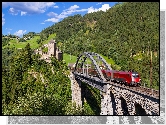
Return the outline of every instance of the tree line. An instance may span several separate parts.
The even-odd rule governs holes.
[[[34,54],[33,50],[30,48],[30,44],[28,43],[25,48],[20,49],[12,48],[7,48],[7,47],[2,50],[2,114],[5,115],[90,115],[90,114],[94,115],[100,112],[93,112],[89,105],[85,103],[84,108],[77,108],[74,103],[74,107],[72,103],[71,91],[71,87],[70,80],[68,76],[69,74],[69,70],[66,63],[62,61],[58,61],[57,59],[52,57],[50,64],[44,60],[40,59],[41,55],[37,54]]]
[[[116,64],[120,66],[121,70],[126,70],[133,69],[139,73],[144,84],[147,83],[146,86],[150,87],[150,60],[151,62],[150,54],[152,50],[152,76],[153,88],[158,89],[159,87],[159,3],[151,2],[126,2],[124,3],[119,3],[105,12],[101,11],[87,14],[83,16],[79,15],[70,16],[59,22],[49,27],[42,30],[39,35],[41,39],[37,41],[40,44],[43,40],[47,39],[50,34],[56,34],[55,39],[63,52],[77,56],[79,54],[86,51],[95,52],[113,59]],[[67,64],[62,61],[58,62],[55,58],[51,58],[51,62],[50,64],[40,59],[40,55],[34,54],[29,44],[26,47],[19,50],[15,48],[9,48],[7,47],[2,49],[2,110],[3,115],[81,115],[99,115],[100,104],[99,91],[85,85],[83,86],[93,95],[87,98],[88,103],[85,102],[83,109],[77,109],[72,107],[71,100],[71,92],[70,79],[66,76],[69,72]],[[3,46],[7,45],[9,40],[7,38],[2,41]],[[89,102],[93,100],[95,96],[97,105],[93,107],[93,102]],[[28,35],[33,36],[33,32]],[[42,80],[43,77],[44,83]]]
[[[70,16],[59,22],[42,30],[41,33],[46,35],[56,33],[56,41],[62,43],[61,48],[63,52],[77,56],[79,54],[86,51],[95,52],[103,55],[113,59],[117,65],[121,66],[121,70],[127,70],[131,69],[135,71],[139,72],[143,83],[146,83],[146,86],[150,87],[150,67],[151,57],[150,53],[152,50],[152,74],[153,78],[152,82],[153,88],[158,89],[159,85],[159,2],[123,2],[115,5],[105,12],[101,11],[86,14],[82,17],[79,13],[73,16]]]

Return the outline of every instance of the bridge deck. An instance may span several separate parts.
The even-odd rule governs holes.
[[[101,84],[98,83],[101,83],[99,82],[104,83],[111,84],[115,86],[118,86],[124,89],[126,88],[127,89],[131,91],[133,91],[150,97],[154,98],[159,99],[159,92],[160,91],[149,88],[145,87],[142,86],[138,87],[127,86],[123,84],[114,83],[110,81],[108,81],[108,80],[101,71],[100,67],[99,69],[99,64],[96,63],[96,61],[93,56],[99,54],[84,52],[83,56],[84,55],[85,55],[89,58],[91,58],[92,64],[93,65],[86,65],[86,64],[82,67],[80,67],[76,65],[75,64],[76,68],[75,70],[75,67],[69,66],[71,71],[76,75],[78,76],[76,77],[80,77],[80,79],[85,81],[89,83],[88,84],[93,86],[94,87],[98,88],[102,88],[104,86]],[[99,57],[103,62],[108,69],[109,70],[113,70],[110,67],[103,58],[99,56]],[[86,63],[84,62],[86,61],[82,62],[82,64]],[[95,84],[99,84],[97,85],[99,87],[95,87],[97,86]],[[80,58],[76,59],[79,60],[79,59]],[[78,63],[77,61],[76,64]],[[94,82],[96,83],[91,83]],[[100,69],[100,73],[99,71]],[[99,86],[101,85],[101,87]],[[104,90],[103,88],[102,90]]]
[[[107,99],[111,96],[109,94],[112,90],[112,94],[113,92],[117,98],[116,102],[120,96],[124,96],[124,98],[128,98],[129,95],[131,100],[131,102],[129,102],[129,108],[131,112],[132,115],[134,113],[131,111],[133,106],[133,103],[138,103],[143,106],[144,106],[148,113],[150,109],[153,109],[154,110],[150,113],[157,114],[158,114],[159,100],[159,92],[160,91],[149,88],[141,86],[140,87],[136,87],[123,84],[119,83],[111,82],[114,80],[112,79],[110,80],[102,71],[101,69],[112,70],[112,69],[105,59],[102,58],[99,54],[88,52],[84,52],[77,57],[77,60],[74,66],[69,66],[70,70],[72,71],[72,75],[78,83],[84,82],[89,85],[93,87],[98,89],[103,94],[102,97],[104,97],[102,105],[104,103],[103,108],[106,104],[109,108],[108,104],[111,102]],[[102,109],[102,111],[107,111],[109,110]],[[89,65],[89,59],[91,63]],[[103,66],[103,68],[100,67]],[[132,101],[136,100],[135,101],[135,102]],[[108,113],[109,112],[105,113],[108,114]],[[121,115],[121,110],[120,113]]]
[[[117,86],[122,88],[125,89],[135,92],[142,94],[146,96],[153,97],[151,98],[159,99],[159,91],[148,88],[142,86],[138,87],[131,86],[127,86],[123,84],[121,84],[110,82],[111,85]]]
[[[138,87],[127,86],[123,84],[111,82],[111,81],[106,82],[102,81],[97,77],[90,76],[86,76],[86,74],[82,74],[77,72],[77,73],[75,72],[74,74],[81,78],[81,80],[85,81],[83,82],[94,81],[104,83],[108,84],[106,83],[108,83],[114,86],[117,86],[123,88],[121,89],[126,89],[131,91],[139,93],[144,95],[147,96],[157,99],[159,99],[159,92],[160,91],[149,88],[145,87],[142,86]],[[96,83],[94,83],[93,86],[95,86],[94,84]],[[97,87],[98,89],[100,88],[98,87]]]

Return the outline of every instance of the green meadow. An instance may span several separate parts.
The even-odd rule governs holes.
[[[37,39],[40,39],[40,36],[33,36],[35,37],[31,39],[26,41],[27,42],[18,42],[18,40],[16,39],[11,39],[9,43],[9,47],[22,48],[24,48],[27,44],[28,43],[29,43],[32,49],[36,49],[39,48],[39,44],[36,43]],[[69,54],[64,53],[63,55],[63,59],[66,63],[68,65],[70,63],[76,63],[77,59],[77,57]],[[108,64],[117,66],[111,57],[109,60],[107,57],[100,54],[100,56],[101,56],[105,59]],[[44,41],[43,40],[43,44],[47,44],[50,40],[56,37],[56,34],[53,34],[49,35],[48,39]],[[90,63],[92,61],[89,59],[85,60],[88,62],[86,63]],[[6,47],[8,46],[5,46],[2,48]]]
[[[32,49],[36,49],[40,46],[39,45],[36,41],[38,40],[36,39],[40,39],[40,36],[33,36],[35,37],[31,39],[26,41],[27,42],[19,42],[17,41],[19,40],[15,39],[10,40],[9,45],[9,47],[22,48],[24,48],[27,44],[28,43],[29,43]],[[49,41],[50,40],[54,38],[55,38],[56,35],[54,34],[50,34],[52,35],[49,35],[48,39],[44,41],[43,40],[43,44],[47,44]],[[2,48],[6,47],[8,46],[5,46]]]
[[[64,53],[63,55],[63,59],[66,63],[68,65],[70,63],[76,63],[77,59],[77,57],[72,55],[70,57],[70,54],[68,54]],[[112,58],[108,59],[107,57],[100,54],[99,55],[104,58],[109,65],[113,65],[115,69],[116,66],[116,69],[120,69],[120,66],[116,65],[113,59]],[[89,58],[87,61],[88,63],[91,62]]]

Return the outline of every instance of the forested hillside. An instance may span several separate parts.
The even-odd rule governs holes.
[[[159,3],[153,2],[131,2],[127,3],[121,3],[117,4],[105,12],[101,11],[96,12],[87,14],[83,16],[77,14],[66,18],[60,22],[49,27],[40,32],[45,35],[55,33],[57,34],[56,41],[60,43],[63,52],[77,56],[79,54],[85,51],[92,51],[103,55],[113,59],[117,65],[121,65],[121,70],[127,70],[132,69],[140,73],[143,83],[147,84],[146,86],[150,87],[150,61],[151,57],[150,53],[152,50],[152,64],[153,68],[152,77],[153,87],[158,89],[159,83]]]
[[[66,63],[63,61],[58,61],[54,58],[51,59],[51,64],[50,64],[43,60],[39,60],[40,55],[35,55],[32,49],[35,49],[41,46],[47,42],[52,38],[56,40],[60,48],[64,53],[66,59],[69,53],[74,57],[81,53],[86,51],[95,52],[109,59],[110,57],[114,65],[110,65],[115,69],[126,70],[132,69],[140,74],[143,83],[146,83],[146,86],[150,87],[150,69],[151,51],[152,53],[152,87],[159,90],[159,3],[151,2],[128,2],[126,3],[121,3],[117,4],[105,12],[101,11],[87,14],[83,16],[79,15],[70,16],[51,26],[42,30],[39,34],[33,32],[23,35],[30,39],[14,41],[16,36],[7,37],[2,35],[2,47],[3,45],[2,54],[2,110],[4,115],[99,115],[100,111],[100,95],[99,90],[93,89],[93,88],[83,84],[85,88],[91,96],[86,96],[86,101],[82,110],[77,109],[72,107],[70,79],[68,78],[69,70]],[[18,45],[18,48],[22,47],[22,49],[17,49],[13,44]],[[30,40],[33,47],[29,45]],[[9,45],[10,42],[13,46]]]
[[[54,59],[52,61],[52,65],[50,65],[43,60],[38,60],[40,56],[38,55],[34,55],[31,50],[28,43],[27,46],[21,50],[13,49],[8,49],[10,48],[3,49],[3,60],[2,83],[2,97],[3,115],[35,115],[62,114],[62,107],[65,107],[68,101],[71,97],[70,86],[69,78],[64,74],[65,69],[66,71],[66,66],[62,63]],[[8,52],[8,55],[4,54]],[[52,69],[54,72],[56,73],[52,73]],[[41,80],[44,79],[44,82]]]
[[[51,59],[51,64],[50,64],[43,60],[39,60],[40,55],[35,55],[30,47],[30,44],[27,44],[25,48],[19,50],[15,48],[7,48],[3,49],[2,60],[3,60],[2,65],[2,114],[5,115],[72,115],[76,114],[79,115],[83,114],[85,115],[94,114],[89,105],[85,103],[84,108],[79,110],[72,106],[71,101],[71,91],[70,80],[67,75],[69,75],[69,71],[67,65],[62,61],[58,61],[54,58]]]

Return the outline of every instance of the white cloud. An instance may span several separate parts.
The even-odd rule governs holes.
[[[46,23],[42,23],[40,24],[44,24]]]
[[[48,16],[52,17],[56,16],[54,17],[58,16],[58,14],[53,12],[51,12],[47,14]]]
[[[74,10],[80,7],[78,5],[74,5],[67,9],[68,10]]]
[[[10,28],[6,28],[6,30],[13,30]]]
[[[66,18],[66,15],[69,15],[75,12],[80,12],[80,10],[76,10],[80,7],[78,5],[74,5],[68,8],[69,9],[63,10],[63,11],[60,15],[62,16],[63,14]],[[86,11],[86,10],[85,9],[85,11]]]
[[[110,8],[109,4],[103,4],[102,7],[97,9],[97,8],[90,7],[86,9],[79,9],[79,6],[78,5],[74,5],[70,7],[69,8],[62,11],[62,14],[61,12],[58,16],[58,14],[53,12],[50,12],[47,14],[50,18],[51,16],[51,18],[44,21],[45,22],[50,22],[48,21],[56,23],[60,21],[60,19],[66,18],[67,17],[72,14],[76,12],[86,12],[87,11],[89,13],[100,11],[100,10],[105,11]]]
[[[53,8],[59,8],[59,6],[53,6]]]
[[[89,8],[88,9],[88,13],[97,12],[98,10],[98,9],[91,7]]]
[[[94,8],[92,7],[88,8],[88,13],[96,12],[101,10],[104,11],[109,10],[107,9],[112,8],[108,5],[110,4],[103,4],[102,7],[97,9],[98,8]]]
[[[2,2],[2,6],[3,8],[8,7],[10,7],[9,12],[10,10],[11,14],[15,14],[15,16],[17,11],[17,13],[19,12],[23,12],[25,13],[22,13],[24,16],[26,11],[27,14],[35,14],[44,13],[47,9],[47,8],[56,6],[55,5],[55,3],[53,2]]]
[[[62,13],[56,17],[59,19],[62,19],[67,17],[68,14],[62,14]]]
[[[26,13],[28,12],[25,12],[21,11],[21,16],[28,14]]]
[[[14,15],[18,15],[18,12],[20,11],[13,9],[15,8],[10,8],[9,11],[10,14]]]
[[[78,10],[79,6],[78,5],[74,5],[72,6],[67,9],[63,10],[63,12],[58,15],[57,13],[51,12],[47,14],[48,16],[53,17],[44,21],[45,22],[46,22],[50,21],[55,23],[60,21],[60,19],[62,19],[72,14],[72,13],[79,12],[84,12],[89,10],[87,9],[82,9]]]
[[[95,5],[103,4],[102,3],[102,2],[100,2]]]
[[[4,16],[3,12],[2,15],[2,27],[5,23],[5,18],[3,18]]]
[[[18,36],[22,36],[26,31],[27,30],[19,30],[15,32],[14,35]]]
[[[108,5],[110,4],[103,4],[101,8],[99,8],[99,12],[100,10],[104,11],[109,10],[107,9],[112,8]]]
[[[59,19],[57,18],[51,18],[46,20],[44,21],[46,22],[50,22],[48,21],[52,22],[56,22],[54,23],[59,22]]]

